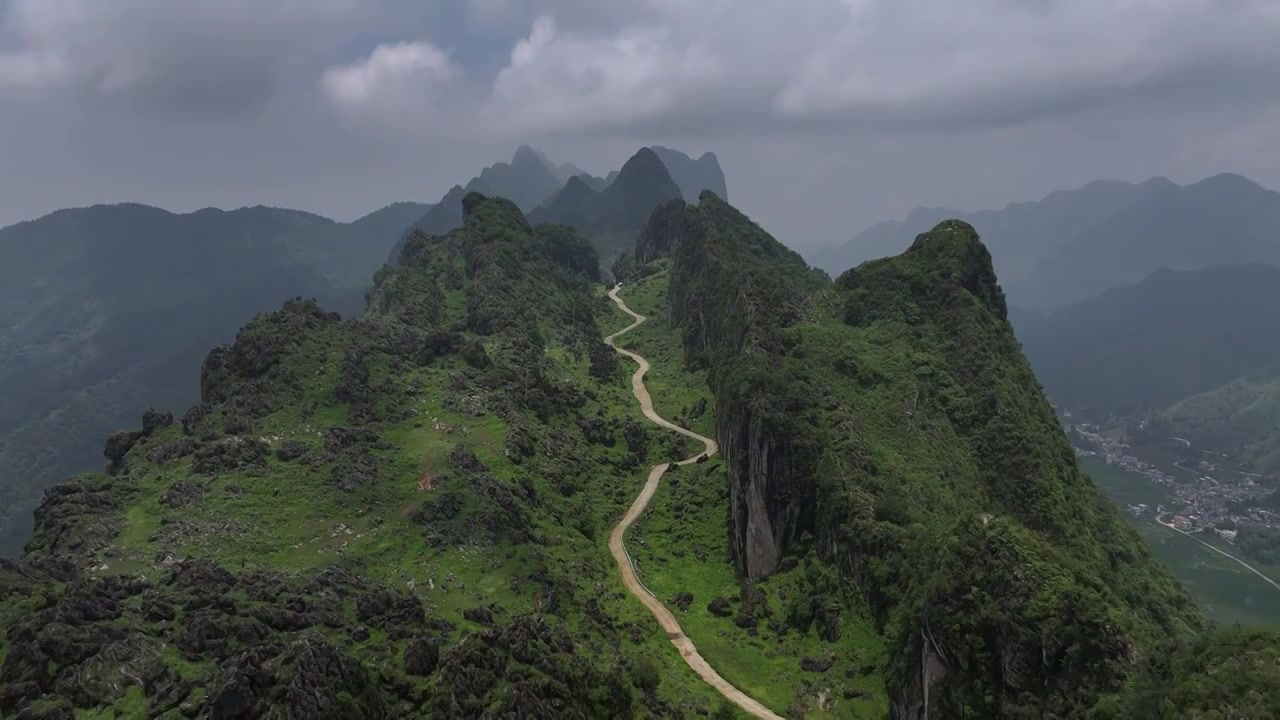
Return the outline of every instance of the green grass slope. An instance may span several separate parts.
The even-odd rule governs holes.
[[[139,430],[113,435],[107,443],[108,471],[57,486],[44,497],[27,555],[0,565],[0,714],[73,712],[109,716],[303,717],[668,717],[721,711],[721,700],[697,680],[652,620],[618,583],[606,546],[607,532],[642,485],[647,463],[679,455],[671,437],[641,422],[622,369],[597,328],[609,310],[593,279],[599,263],[585,240],[562,228],[531,228],[514,204],[468,195],[465,226],[444,237],[412,236],[395,268],[380,275],[365,318],[344,322],[309,302],[295,301],[246,325],[233,343],[209,352],[201,374],[202,402],[180,416],[148,411]]]
[[[1251,379],[1243,378],[1215,390],[1190,397],[1176,404],[1159,417],[1171,433],[1190,440],[1195,446],[1205,446],[1229,456],[1235,461],[1259,473],[1280,475],[1280,378]]]
[[[734,570],[729,553],[728,499],[724,465],[718,459],[668,472],[643,519],[631,531],[628,542],[642,581],[675,613],[683,629],[723,677],[781,715],[812,717],[885,717],[889,708],[883,681],[884,646],[869,618],[846,613],[831,625],[824,607],[815,618],[810,597],[814,585],[839,584],[816,563],[796,564],[758,584],[742,580]],[[715,406],[705,372],[685,369],[681,336],[669,323],[669,261],[663,258],[650,265],[646,276],[625,284],[622,295],[630,307],[650,320],[623,338],[619,344],[646,357],[654,365],[645,378],[658,413],[706,436],[714,433]]]

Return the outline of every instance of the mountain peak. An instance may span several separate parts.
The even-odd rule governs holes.
[[[478,207],[488,199],[484,194],[472,191],[466,194],[461,201],[463,215],[464,219],[470,217]]]
[[[1007,318],[1007,308],[1004,295],[997,281],[990,253],[971,224],[965,221],[953,219],[944,221],[928,232],[918,236],[907,251],[907,255],[917,255],[926,259],[927,275],[932,283],[957,283],[981,301],[1002,320]]]
[[[1210,190],[1215,192],[1238,193],[1248,193],[1267,192],[1266,188],[1251,179],[1239,174],[1226,172],[1214,175],[1187,186],[1187,190]]]
[[[509,165],[514,168],[523,165],[535,164],[548,170],[554,169],[554,165],[548,162],[545,156],[527,144],[522,144],[516,150]]]
[[[705,151],[696,161],[683,152],[662,146],[653,146],[652,150],[667,168],[676,184],[680,187],[685,200],[690,203],[696,203],[702,190],[711,190],[720,198],[728,200],[727,188],[724,174],[714,153]]]
[[[625,162],[620,170],[617,181],[620,182],[640,176],[666,175],[670,176],[667,168],[654,150],[648,147],[643,147]]]

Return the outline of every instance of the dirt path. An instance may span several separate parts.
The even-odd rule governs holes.
[[[779,716],[735,687],[719,675],[698,652],[694,644],[683,632],[674,616],[639,580],[624,543],[625,532],[646,508],[669,464],[665,461],[653,467],[643,488],[620,522],[613,528],[609,540],[609,549],[616,562],[624,585],[653,614],[687,663],[702,679],[730,701],[754,717],[781,720]],[[606,343],[614,347],[617,352],[633,359],[639,366],[632,377],[632,388],[645,416],[655,424],[701,442],[707,455],[714,455],[718,449],[715,441],[678,426],[664,419],[654,411],[652,401],[643,381],[644,377],[650,366],[646,358],[615,346],[615,339],[644,323],[646,318],[630,309],[618,295],[619,288],[615,287],[608,295],[621,310],[634,318],[634,323],[604,339]],[[676,464],[683,465],[694,463],[704,453],[699,453]]]

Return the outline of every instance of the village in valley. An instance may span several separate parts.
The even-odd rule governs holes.
[[[1263,506],[1262,501],[1276,484],[1261,476],[1227,467],[1227,458],[1202,459],[1207,453],[1184,453],[1184,457],[1168,461],[1163,467],[1139,458],[1130,444],[1122,440],[1118,434],[1092,423],[1077,423],[1068,426],[1075,442],[1077,457],[1095,457],[1109,465],[1142,475],[1163,489],[1167,499],[1153,507],[1148,503],[1136,503],[1122,508],[1135,517],[1148,517],[1184,532],[1211,532],[1228,542],[1234,542],[1239,528],[1247,526],[1280,527],[1280,514]]]

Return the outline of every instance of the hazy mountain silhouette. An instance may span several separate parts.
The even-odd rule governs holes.
[[[866,260],[902,251],[914,237],[942,218],[958,217],[974,225],[990,249],[1005,290],[1016,305],[1044,308],[1081,300],[1119,284],[1135,282],[1158,268],[1195,269],[1254,261],[1280,263],[1280,195],[1238,175],[1221,175],[1184,187],[1160,177],[1138,184],[1110,181],[1096,181],[1074,190],[1054,192],[1039,201],[1012,204],[1003,209],[966,213],[947,209],[917,208],[901,221],[881,223],[858,234],[849,243],[814,253],[815,263],[835,274]]]

